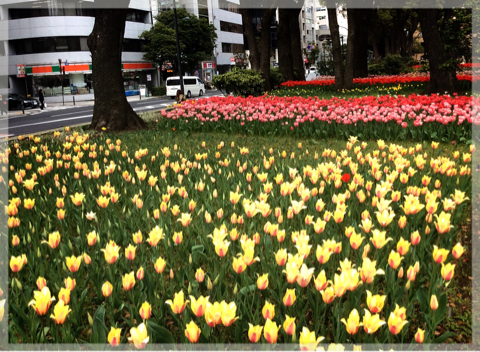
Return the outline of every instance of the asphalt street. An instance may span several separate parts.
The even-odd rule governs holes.
[[[28,115],[21,115],[11,116],[0,120],[0,135],[5,136],[12,137],[20,135],[26,135],[61,128],[66,126],[90,123],[93,115],[93,105],[87,106],[79,106],[57,110],[55,109],[49,110],[49,108],[34,114]],[[130,104],[137,113],[165,109],[168,105],[172,105],[175,101],[169,97],[161,97],[144,100],[130,101]],[[221,92],[215,90],[206,92],[204,96],[200,97],[195,97],[192,99],[201,99],[216,96],[222,96]]]

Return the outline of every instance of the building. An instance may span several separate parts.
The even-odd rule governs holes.
[[[77,100],[91,99],[93,92],[92,85],[91,56],[86,39],[93,29],[94,21],[94,11],[88,8],[88,2],[77,0],[52,0],[48,1],[4,0],[0,6],[0,20],[3,29],[8,30],[8,41],[0,42],[0,66],[4,66],[8,58],[8,86],[11,92],[36,96],[39,89],[43,89],[47,101],[61,101],[62,84],[66,95],[75,94]],[[155,65],[144,61],[142,51],[143,41],[138,38],[142,32],[151,28],[152,19],[149,0],[136,0],[131,3],[126,25],[122,61],[125,90],[135,94],[141,83],[151,88],[154,81]],[[26,77],[17,77],[17,71],[23,67],[26,71]],[[62,82],[59,60],[61,60],[61,66],[65,67],[65,78]]]
[[[216,27],[217,45],[212,57],[215,68],[213,74],[221,74],[230,71],[234,64],[233,60],[236,53],[244,53],[244,44],[242,20],[239,10],[239,0],[176,0],[176,6],[181,7],[200,18],[205,18]],[[151,0],[151,9],[153,17],[162,11],[167,11],[173,9],[173,4],[172,0]],[[205,79],[206,70],[203,70],[203,76]]]
[[[304,54],[304,59],[306,59],[306,54],[312,47],[316,45],[316,26],[315,19],[316,21],[315,11],[314,0],[306,0],[300,14],[299,21],[301,28],[301,36],[302,50]]]
[[[331,40],[330,28],[329,25],[328,12],[326,7],[319,4],[318,0],[317,0],[315,10],[315,19],[316,41],[322,50],[322,43]],[[341,6],[337,10],[337,21],[338,21],[341,44],[346,44],[348,35],[348,26],[347,15],[346,11]]]

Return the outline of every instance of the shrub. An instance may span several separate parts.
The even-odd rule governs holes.
[[[285,82],[285,79],[283,75],[280,71],[279,68],[272,68],[270,72],[270,81],[272,89],[276,89],[276,88],[280,87],[281,83]]]
[[[152,95],[155,96],[162,96],[166,95],[166,87],[164,86],[160,86],[162,87],[153,87],[152,90]]]
[[[229,95],[231,93],[235,96],[259,96],[263,94],[264,80],[262,77],[261,72],[253,70],[242,70],[235,67],[232,71],[224,74],[213,77],[212,81],[213,85],[225,95]]]

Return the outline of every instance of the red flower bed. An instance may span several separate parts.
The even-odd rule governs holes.
[[[174,120],[179,118],[190,119],[197,119],[203,122],[212,122],[237,120],[242,124],[254,121],[267,122],[280,121],[291,122],[295,126],[308,121],[312,122],[316,120],[346,124],[375,121],[384,123],[394,121],[400,124],[412,121],[415,126],[430,122],[438,122],[444,125],[455,122],[462,124],[465,120],[472,124],[472,116],[478,113],[475,105],[480,104],[480,98],[474,98],[463,96],[442,96],[436,95],[426,96],[413,94],[407,97],[400,96],[396,98],[388,95],[378,97],[370,96],[359,98],[322,100],[317,98],[289,97],[251,97],[247,98],[237,97],[216,97],[184,103],[171,112],[162,111],[163,116]],[[480,116],[476,122],[480,123]]]
[[[430,76],[378,76],[380,77],[358,78],[354,79],[353,84],[367,85],[396,84],[421,83],[430,81]],[[285,87],[306,86],[327,86],[334,85],[336,80],[331,79],[329,80],[298,81],[288,81],[280,84]],[[463,75],[457,75],[457,79],[460,81],[464,81],[475,82],[479,80],[479,76]]]

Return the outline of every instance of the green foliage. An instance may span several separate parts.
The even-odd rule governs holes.
[[[259,96],[263,94],[264,79],[263,79],[260,71],[250,70],[242,70],[235,67],[232,71],[224,74],[213,77],[212,84],[224,94],[229,94],[231,93],[236,96]]]
[[[278,88],[279,87],[281,83],[285,82],[285,79],[283,75],[280,71],[279,68],[272,68],[270,72],[270,80],[272,89]]]
[[[152,92],[153,96],[162,96],[166,95],[166,87],[162,86],[163,87],[154,87],[152,88]]]
[[[310,50],[310,51],[307,55],[308,62],[313,65],[315,65],[320,55],[320,49],[317,45],[315,48]]]
[[[385,58],[381,59],[379,63],[373,63],[369,65],[369,74],[378,75],[397,75],[401,73],[406,73],[411,71],[411,67],[416,63],[411,57],[403,57],[399,55],[387,55]]]
[[[202,18],[200,19],[194,15],[189,13],[184,9],[177,9],[177,20],[183,72],[193,72],[198,66],[200,61],[206,60],[210,59],[216,45],[215,42],[217,37],[214,25],[209,24],[207,20]],[[160,65],[169,62],[178,69],[177,64],[176,41],[174,27],[174,15],[173,10],[169,11],[163,11],[156,17],[157,23],[148,31],[144,31],[140,37],[146,39],[145,52],[144,59],[155,62]]]

